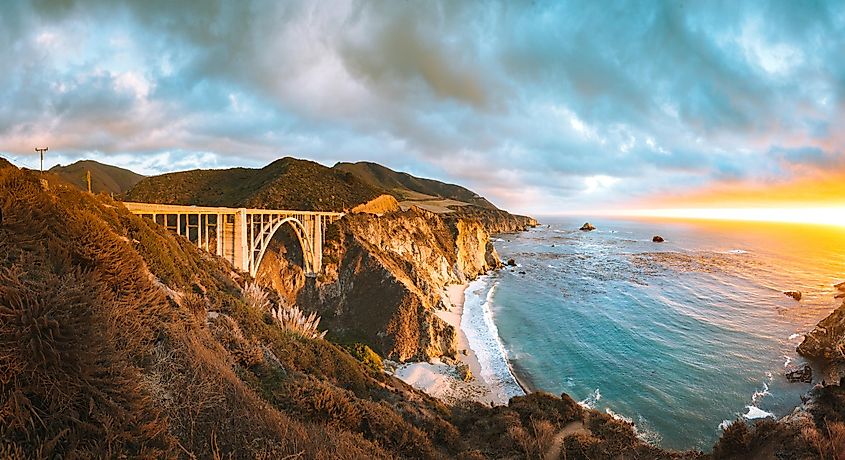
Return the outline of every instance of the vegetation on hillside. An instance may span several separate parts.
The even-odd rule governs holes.
[[[393,195],[400,200],[412,199],[420,194],[429,196],[455,200],[475,205],[484,208],[493,210],[497,209],[494,205],[484,198],[472,191],[460,186],[429,179],[415,177],[407,173],[395,171],[376,163],[366,162],[348,163],[342,162],[337,164],[332,168],[351,173],[375,188],[384,190]]]
[[[170,204],[188,204],[210,206],[247,207],[275,209],[339,211],[346,210],[377,197],[380,193],[351,174],[331,169],[314,162],[286,157],[276,161],[261,169],[238,168],[219,170],[198,170],[179,172],[146,178],[130,190],[126,197],[127,201],[152,202]]]
[[[145,177],[129,170],[88,160],[82,160],[67,166],[56,165],[48,171],[58,176],[63,180],[83,190],[87,190],[87,172],[91,173],[91,188],[93,193],[109,193],[120,195],[126,192]]]
[[[570,459],[592,452],[647,458],[678,456],[638,443],[630,426],[601,414],[587,412],[569,398],[540,394],[514,399],[509,406],[492,408],[476,404],[448,407],[369,365],[364,365],[337,345],[280,329],[264,312],[249,306],[244,290],[251,281],[228,264],[148,221],[128,213],[118,202],[57,185],[43,191],[36,174],[5,167],[0,170],[0,203],[4,216],[0,231],[0,447],[3,458],[151,457],[218,458],[535,458],[554,447]],[[571,423],[585,424],[587,431],[559,443],[554,436]],[[279,296],[269,293],[270,304]]]

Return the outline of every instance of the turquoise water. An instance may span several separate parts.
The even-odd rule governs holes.
[[[485,368],[496,373],[496,353],[502,362],[507,359],[519,378],[535,389],[567,394],[599,410],[632,420],[642,437],[666,448],[711,450],[724,420],[784,415],[800,404],[800,397],[810,386],[785,382],[784,370],[803,361],[794,351],[804,334],[836,307],[832,284],[845,278],[845,229],[797,226],[594,220],[597,232],[577,231],[584,220],[547,220],[546,227],[519,234],[499,236],[494,243],[503,259],[514,258],[520,266],[503,270],[472,284],[466,298],[469,315],[486,313],[496,327],[499,340],[487,340],[490,349],[479,354]],[[800,303],[785,296],[781,291],[799,289],[805,295]],[[656,233],[667,239],[662,245],[650,241]],[[509,392],[518,392],[502,377]]]

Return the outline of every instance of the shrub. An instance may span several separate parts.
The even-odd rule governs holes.
[[[368,368],[376,372],[382,372],[384,369],[384,365],[381,357],[368,346],[366,344],[358,343],[353,344],[345,347],[349,353]]]
[[[271,315],[275,320],[277,325],[283,329],[307,338],[322,339],[326,335],[327,331],[320,332],[317,328],[321,318],[314,312],[306,315],[297,305],[290,307],[278,307],[271,310]]]
[[[733,458],[731,457],[747,455],[751,441],[751,434],[747,425],[743,420],[736,420],[725,428],[723,435],[719,440],[714,449],[714,457],[719,458]]]

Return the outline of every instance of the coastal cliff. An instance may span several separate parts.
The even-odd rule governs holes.
[[[435,315],[434,310],[442,307],[442,292],[447,285],[466,282],[502,264],[482,224],[476,220],[442,217],[436,214],[415,208],[376,216],[365,213],[347,215],[328,230],[324,250],[324,273],[316,279],[305,279],[298,266],[276,257],[263,261],[257,277],[291,296],[291,300],[321,314],[333,337],[342,341],[364,341],[384,356],[400,361],[455,355],[455,330]],[[278,245],[296,248],[289,241]]]
[[[86,194],[59,183],[43,188],[37,175],[0,164],[0,310],[0,458],[424,458],[699,458],[699,453],[670,453],[640,442],[631,426],[602,413],[586,410],[569,397],[538,393],[512,399],[508,406],[491,407],[473,403],[449,406],[358,360],[333,342],[282,327],[268,309],[284,307],[285,300],[268,291],[256,291],[247,276],[235,272],[228,262],[203,252],[190,242],[130,212],[109,197]],[[405,250],[412,253],[405,274],[416,274],[414,265],[434,263],[445,268],[433,271],[432,286],[481,271],[493,260],[477,224],[434,221],[416,211],[389,217],[384,225],[363,214],[336,228],[334,252],[346,259],[372,265],[374,274]],[[432,227],[390,243],[383,240],[389,232],[412,232],[410,224]],[[386,284],[403,282],[373,278],[369,298],[376,302]],[[419,250],[420,238],[437,238],[445,252]],[[292,277],[276,280],[294,285],[308,282],[292,270]],[[390,248],[365,254],[364,245],[387,243]],[[326,286],[336,283],[330,278],[319,282]],[[368,240],[359,232],[374,232]]]
[[[488,234],[522,231],[537,224],[533,218],[514,215],[499,209],[481,196],[463,187],[400,173],[372,163],[339,164],[329,168],[314,162],[287,157],[259,169],[201,170],[168,174],[146,178],[127,193],[126,200],[215,206],[347,211],[347,216],[328,228],[324,245],[324,272],[316,279],[307,279],[301,268],[301,249],[288,228],[278,232],[258,269],[258,281],[276,289],[284,301],[321,314],[334,339],[346,342],[363,342],[385,356],[398,361],[423,360],[443,356],[454,357],[456,330],[435,315],[435,309],[442,307],[442,293],[446,285],[467,282],[501,264]]]
[[[829,384],[840,385],[840,381],[845,375],[845,301],[844,303],[824,319],[807,335],[797,349],[800,354],[821,364],[824,383]]]
[[[497,209],[487,209],[474,206],[461,206],[453,208],[455,215],[459,217],[478,220],[489,234],[512,233],[525,231],[538,225],[537,220],[531,217],[513,214]]]

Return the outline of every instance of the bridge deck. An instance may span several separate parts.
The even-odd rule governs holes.
[[[184,205],[172,205],[134,202],[123,202],[129,211],[138,214],[173,214],[177,213],[200,214],[233,214],[243,211],[249,214],[295,214],[311,216],[341,217],[344,213],[336,212],[289,210],[262,209],[250,208],[208,207],[204,206]]]

